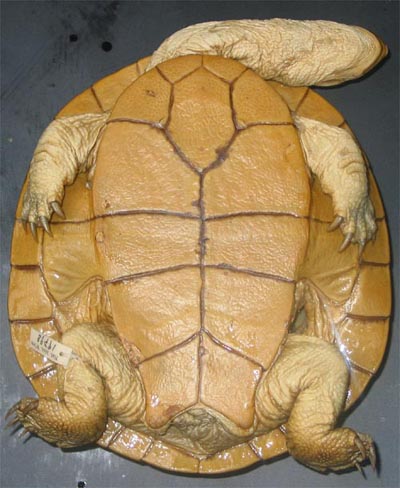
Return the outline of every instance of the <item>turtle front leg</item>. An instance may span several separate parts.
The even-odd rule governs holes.
[[[336,347],[318,338],[313,337],[290,334],[280,356],[258,388],[256,395],[256,410],[262,424],[271,429],[285,424],[285,432],[288,451],[296,460],[318,471],[338,471],[350,468],[359,468],[364,463],[369,461],[374,469],[376,462],[376,458],[373,440],[369,435],[360,433],[348,428],[335,428],[338,418],[343,410],[348,387],[349,375],[345,361]]]
[[[368,194],[368,184],[365,163],[361,150],[350,134],[344,129],[300,116],[295,116],[294,121],[299,131],[301,141],[305,154],[307,162],[311,170],[320,180],[323,191],[332,197],[336,217],[329,228],[330,231],[340,227],[345,236],[340,251],[344,250],[350,243],[358,243],[362,248],[368,240],[372,239],[376,231],[374,209]]]
[[[76,356],[70,360],[67,367],[58,366],[59,401],[51,398],[24,398],[10,409],[9,414],[14,416],[10,423],[11,425],[21,423],[26,430],[35,434],[47,441],[63,448],[76,447],[95,442],[100,438],[106,428],[108,416],[127,426],[136,422],[143,412],[144,406],[144,394],[138,373],[131,364],[129,357],[113,327],[109,324],[81,324],[71,328],[63,335],[62,342],[72,348]]]
[[[73,183],[78,173],[87,171],[94,163],[97,146],[97,142],[109,116],[108,112],[103,114],[86,114],[60,118],[53,121],[43,133],[35,150],[28,174],[28,187],[23,199],[22,218],[25,222],[29,222],[33,234],[38,225],[42,226],[46,231],[50,233],[49,221],[54,210],[62,218],[63,214],[61,206],[64,193],[64,186]]]

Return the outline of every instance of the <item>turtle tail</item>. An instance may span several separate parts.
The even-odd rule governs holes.
[[[277,81],[292,86],[327,86],[339,84],[362,76],[370,70],[388,54],[387,46],[375,35],[360,27],[346,25],[330,21],[301,21],[282,19],[268,20],[240,20],[200,23],[183,29],[175,33],[165,40],[153,55],[147,69],[148,70],[160,63],[176,57],[193,54],[219,55],[228,58],[236,59],[253,70],[265,79]]]

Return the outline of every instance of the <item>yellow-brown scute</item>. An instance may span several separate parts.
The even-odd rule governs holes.
[[[285,336],[292,312],[294,290],[298,267],[303,258],[308,237],[309,182],[299,141],[286,104],[271,86],[236,62],[217,58],[188,57],[167,62],[144,75],[124,92],[115,106],[100,144],[93,187],[96,246],[111,304],[114,321],[121,336],[135,348],[146,393],[146,424],[153,429],[164,428],[173,417],[200,404],[226,418],[240,429],[250,429],[254,422],[254,393],[262,373],[270,366]]]
[[[232,118],[232,112],[230,102],[229,85],[203,68],[200,68],[174,85],[173,104],[171,111],[171,118],[168,128],[172,137],[178,146],[194,164],[198,168],[205,168],[218,158],[218,153],[228,146],[235,132],[235,128]]]

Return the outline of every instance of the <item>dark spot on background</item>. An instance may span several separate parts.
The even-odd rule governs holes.
[[[87,485],[88,484],[84,481],[79,481],[77,484],[77,488],[85,488]]]
[[[108,52],[112,50],[112,44],[110,42],[106,41],[104,41],[101,46],[101,49],[102,47],[103,51]]]
[[[78,40],[78,36],[75,34],[71,34],[69,37],[69,41],[72,42],[76,42]]]

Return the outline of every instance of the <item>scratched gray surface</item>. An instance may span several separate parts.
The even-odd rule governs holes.
[[[283,17],[305,19],[327,19],[362,25],[380,35],[391,48],[392,56],[374,73],[361,81],[341,87],[319,91],[344,113],[370,159],[384,198],[391,229],[395,270],[398,270],[398,121],[398,2],[371,1],[367,2],[125,2],[3,2],[1,6],[2,38],[2,148],[1,171],[1,378],[1,420],[8,408],[21,397],[32,394],[30,386],[23,377],[15,360],[9,337],[6,307],[9,245],[16,202],[33,149],[40,134],[60,107],[96,80],[150,53],[168,34],[191,23],[215,19]],[[393,321],[392,344],[383,371],[360,405],[345,420],[346,424],[373,435],[378,445],[381,459],[381,471],[379,479],[367,468],[367,480],[355,472],[338,475],[320,475],[300,465],[289,457],[254,468],[235,476],[215,477],[178,476],[132,462],[99,448],[73,452],[63,452],[34,437],[25,444],[1,428],[1,488],[75,488],[79,480],[86,480],[88,488],[189,487],[398,487],[399,483],[399,419],[398,314]],[[106,52],[100,47],[105,40],[112,44],[112,50]],[[79,36],[75,42],[71,42],[70,34]]]

